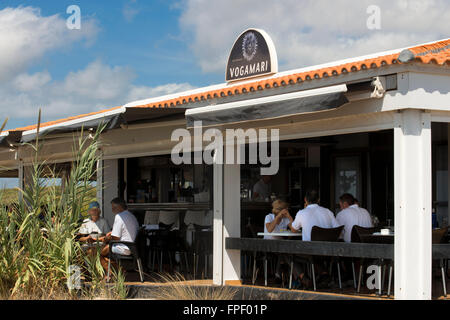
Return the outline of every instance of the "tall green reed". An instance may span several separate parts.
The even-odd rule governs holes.
[[[82,129],[73,145],[73,160],[71,164],[70,174],[63,177],[60,186],[55,182],[60,173],[55,171],[42,156],[42,149],[45,144],[39,134],[41,114],[39,110],[38,127],[35,144],[25,144],[34,154],[23,188],[18,190],[20,195],[18,204],[8,207],[0,205],[0,298],[18,298],[53,299],[56,295],[62,298],[72,298],[79,297],[80,293],[67,288],[66,284],[71,275],[69,271],[71,266],[78,266],[90,276],[90,287],[81,291],[82,296],[89,297],[96,291],[91,288],[98,288],[104,274],[99,261],[99,254],[87,257],[76,237],[85,211],[89,202],[95,199],[93,182],[96,176],[97,164],[99,160],[100,135],[105,126],[100,126],[96,131],[86,132]],[[2,203],[2,194],[0,190],[0,203]]]

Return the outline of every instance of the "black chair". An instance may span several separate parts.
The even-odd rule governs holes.
[[[244,269],[247,274],[247,257],[250,256],[253,258],[252,277],[251,283],[254,285],[256,281],[256,274],[257,266],[258,261],[262,261],[264,270],[264,275],[265,287],[268,283],[268,265],[269,259],[272,263],[274,256],[267,253],[260,253],[256,251],[250,252],[244,252]],[[257,233],[264,230],[263,228],[258,228],[261,230],[257,230],[254,226],[248,223],[245,227],[245,238],[257,238]],[[273,272],[273,266],[271,266]]]
[[[341,226],[336,228],[322,228],[317,226],[313,226],[311,232],[311,241],[339,242],[338,241],[344,227],[345,226]],[[314,267],[315,269],[315,264],[316,260],[315,260],[314,256],[307,256],[306,258],[310,265],[314,291],[317,291],[315,272]],[[339,282],[339,286],[342,290],[341,276],[340,271],[340,262],[337,257],[333,257],[330,266],[330,275],[331,273],[331,268],[334,261],[337,265],[338,276]],[[290,282],[289,287],[290,289],[292,284],[293,262],[293,258],[291,258]]]
[[[208,257],[213,254],[213,235],[212,226],[204,226],[193,224],[194,228],[193,241],[193,245],[192,245],[194,261],[193,260],[194,275],[194,279],[196,275],[198,270],[198,265],[200,256],[204,256],[204,269],[202,274],[207,277],[208,273]]]
[[[379,232],[381,228],[379,227],[372,227],[368,228],[359,226],[358,225],[354,225],[351,232],[351,242],[354,243],[359,243],[363,242],[361,238],[365,236],[363,235],[371,235],[375,232]],[[363,265],[364,265],[366,260],[364,258],[360,259],[359,260],[359,264],[360,268],[358,276],[358,283],[356,287],[356,280],[355,269],[354,260],[352,257],[352,270],[353,276],[354,286],[358,293],[360,292],[360,286],[361,282],[362,272]]]
[[[144,254],[145,242],[145,228],[139,228],[135,241],[136,242],[131,242],[116,240],[110,241],[109,244],[110,245],[108,266],[107,275],[108,282],[110,278],[111,261],[114,260],[120,264],[120,261],[129,261],[133,262],[133,267],[135,271],[137,265],[139,273],[141,282],[144,282],[143,267],[141,258]],[[112,246],[118,244],[122,244],[126,245],[129,249],[131,253],[130,255],[125,255],[114,253],[112,251]]]
[[[175,256],[178,252],[180,259],[180,268],[184,269],[185,277],[190,273],[189,267],[188,254],[189,250],[188,245],[186,239],[186,229],[181,229],[179,230],[173,230],[169,232],[169,238],[168,249],[170,256]],[[183,257],[185,263],[183,267]]]
[[[448,230],[448,226],[444,228],[436,229],[432,230],[432,243],[434,244],[438,244],[445,243]],[[439,259],[439,266],[441,271],[442,281],[444,296],[447,297],[446,284],[446,274],[444,271],[444,259]]]
[[[360,240],[359,242],[367,243],[388,244],[394,244],[394,237],[389,235],[383,236],[384,235],[374,236],[372,233],[379,232],[381,228],[366,228],[358,226],[354,226],[355,231]],[[381,295],[384,282],[385,282],[386,267],[389,267],[389,274],[387,296],[389,297],[390,295],[392,279],[393,267],[393,260],[386,261],[382,258],[375,261],[379,269],[383,268],[381,275],[382,279],[381,280],[379,289],[378,294]],[[360,269],[358,279],[358,287],[357,291],[359,294],[360,290],[363,264],[365,264],[365,260],[361,260],[364,261],[360,266]]]
[[[151,248],[153,256],[152,259],[152,270],[154,270],[155,262],[158,259],[159,268],[159,272],[162,273],[163,271],[164,253],[168,254],[169,264],[172,269],[172,262],[171,257],[169,253],[170,234],[170,230],[174,224],[166,224],[159,222],[159,230],[153,230],[149,237],[151,244]]]
[[[317,226],[313,226],[311,232],[311,241],[317,241],[336,242],[340,241],[340,236],[344,227],[344,226],[333,228],[322,228]],[[342,289],[341,275],[340,270],[340,261],[338,257],[332,257],[330,265],[330,276],[331,274],[333,262],[336,263],[337,267],[338,276],[339,288]],[[314,261],[315,260],[311,259],[312,263],[312,267],[313,279],[314,290],[316,290],[315,278],[314,269]]]

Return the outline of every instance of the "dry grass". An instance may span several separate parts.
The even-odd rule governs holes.
[[[200,285],[196,285],[192,283],[186,282],[186,279],[182,275],[178,274],[172,275],[165,274],[160,276],[162,284],[156,291],[152,292],[152,298],[159,300],[231,300],[235,297],[237,290],[229,287],[223,286]]]

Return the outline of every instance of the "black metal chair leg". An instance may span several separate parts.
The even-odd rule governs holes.
[[[379,262],[377,269],[377,280],[379,285],[379,289],[378,293],[381,297],[382,293],[382,284],[381,277],[382,277],[381,273],[382,273],[381,269],[381,265]]]
[[[442,281],[444,296],[447,297],[446,282],[445,274],[444,269],[444,262],[442,258],[440,261],[441,272],[442,274]]]
[[[196,274],[196,253],[193,253],[193,274],[195,280]]]
[[[339,287],[342,291],[342,283],[341,278],[340,267],[340,263],[338,259],[336,262],[337,266],[338,276]]]
[[[358,279],[358,284],[357,293],[360,293],[361,285],[362,277],[362,273],[363,265],[361,262],[360,267]]]
[[[173,267],[171,253],[170,251],[166,252],[168,253],[169,263],[170,270],[173,271]]]
[[[111,262],[111,258],[108,259],[108,263],[107,278],[107,282],[111,281],[110,280],[110,274]]]
[[[316,280],[314,267],[314,263],[311,263],[312,276],[313,282],[313,286],[315,292],[317,288],[316,287]]]
[[[267,256],[265,256],[264,259],[264,270],[265,282],[265,286],[267,286]]]
[[[292,287],[292,283],[293,271],[293,257],[291,257],[290,262],[290,272],[289,285],[289,289],[293,288]]]
[[[354,288],[357,289],[356,277],[355,270],[355,265],[353,259],[352,262],[352,268],[353,280]]]
[[[143,272],[142,267],[142,263],[140,258],[138,258],[137,261],[138,268],[141,282],[144,282]]]
[[[252,280],[252,285],[254,285],[256,281],[256,253],[254,254],[253,265]]]
[[[390,294],[391,288],[392,275],[392,271],[393,269],[392,264],[390,264],[389,269],[389,277],[388,282],[389,280],[388,287],[387,295],[389,298]]]
[[[188,275],[190,271],[189,268],[189,266],[187,253],[185,250],[184,255],[185,260],[185,264],[186,270],[185,268],[186,275]]]

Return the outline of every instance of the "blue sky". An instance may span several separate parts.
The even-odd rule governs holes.
[[[82,19],[82,30],[84,20],[88,19],[94,21],[97,28],[96,33],[89,41],[75,41],[60,48],[46,51],[44,55],[32,61],[26,71],[31,74],[45,70],[51,75],[52,81],[63,81],[69,72],[74,72],[81,70],[94,61],[98,61],[107,66],[122,66],[130,69],[133,74],[132,79],[133,85],[154,87],[171,83],[188,83],[194,87],[203,86],[213,83],[219,83],[223,81],[223,75],[216,73],[206,73],[199,71],[195,58],[188,47],[188,40],[181,35],[179,23],[180,10],[175,1],[141,1],[119,0],[109,2],[105,1],[74,1],[56,0],[28,1],[2,0],[0,4],[0,10],[8,7],[15,8],[30,6],[39,9],[42,17],[57,15],[62,19],[66,19],[71,15],[66,13],[67,6],[75,4],[80,7]],[[7,128],[13,128],[33,123],[33,115],[16,117],[13,114],[10,118]],[[49,120],[64,117],[64,114],[46,115],[44,110],[44,119]],[[120,98],[112,107],[129,101]],[[70,111],[66,116],[78,113]],[[79,112],[92,111],[88,108]],[[79,30],[69,31],[76,34]]]
[[[133,101],[223,82],[227,56],[234,41],[241,32],[250,27],[262,28],[273,38],[278,54],[280,71],[332,61],[447,38],[450,25],[450,3],[445,0],[317,0],[185,0],[171,1],[117,0],[113,1],[97,0],[0,0],[0,110],[3,118],[9,117],[8,129],[35,123],[38,109],[42,108],[44,121],[52,120],[117,106]],[[64,21],[71,15],[65,12],[70,5],[78,5],[81,10],[81,30],[68,30]],[[367,22],[371,15],[369,8],[374,5],[379,9],[380,28],[368,29]]]
[[[164,83],[179,82],[181,78],[188,80],[195,85],[202,86],[215,81],[222,81],[222,77],[218,74],[213,75],[199,74],[194,56],[188,50],[187,40],[180,36],[180,29],[178,21],[181,12],[174,1],[142,1],[119,0],[111,1],[37,0],[30,1],[2,0],[0,8],[29,5],[40,9],[42,16],[60,15],[64,20],[70,16],[66,11],[67,7],[74,4],[80,6],[82,19],[95,19],[99,29],[98,34],[92,44],[74,44],[69,47],[52,52],[32,66],[31,70],[48,69],[56,79],[63,79],[68,72],[82,68],[95,59],[101,59],[105,64],[114,65],[128,65],[138,72],[135,83],[156,86]],[[132,20],[128,20],[124,13],[127,7],[137,10]]]

